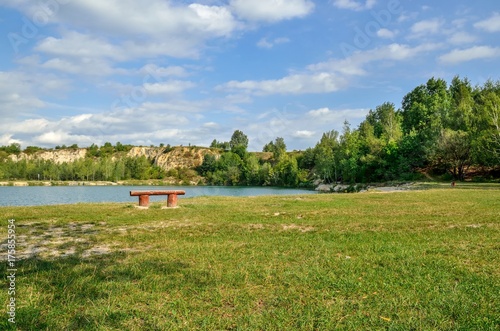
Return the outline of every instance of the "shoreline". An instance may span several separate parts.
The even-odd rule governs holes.
[[[204,186],[199,184],[199,182],[190,181],[190,182],[171,180],[141,180],[119,181],[64,181],[30,180],[15,180],[13,181],[0,181],[0,187],[7,186],[25,187],[28,186]]]

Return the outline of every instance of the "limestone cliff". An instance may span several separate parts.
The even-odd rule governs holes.
[[[209,148],[191,147],[160,148],[156,147],[133,147],[126,156],[133,157],[139,157],[144,156],[166,171],[177,168],[194,168],[202,164],[204,155],[209,154],[218,156],[220,153]]]
[[[133,147],[125,156],[135,158],[144,156],[154,164],[160,167],[166,171],[177,168],[194,168],[202,164],[204,155],[209,154],[219,156],[219,152],[208,148],[196,147],[175,147],[171,148],[163,147]],[[8,155],[12,160],[16,162],[23,160],[49,160],[57,164],[68,163],[72,163],[87,156],[87,149],[82,148],[80,149],[71,149],[49,150],[38,151],[32,154],[21,153],[17,155]],[[118,157],[118,155],[113,155],[112,160]]]
[[[71,163],[76,161],[85,157],[87,153],[87,149],[82,148],[80,149],[65,149],[46,151],[41,151],[31,154],[21,153],[17,155],[13,154],[9,156],[13,161],[17,162],[23,160],[42,160],[46,161],[48,160],[52,161],[57,164],[67,163]]]

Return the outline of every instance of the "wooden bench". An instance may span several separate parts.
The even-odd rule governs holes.
[[[156,191],[130,191],[130,196],[139,196],[139,206],[144,207],[149,207],[149,195],[167,195],[167,207],[177,207],[177,195],[184,195],[186,191],[180,190],[160,190]]]

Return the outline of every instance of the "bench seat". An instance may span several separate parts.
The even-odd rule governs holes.
[[[139,196],[139,206],[144,207],[149,207],[149,196],[154,195],[167,195],[167,207],[177,207],[177,195],[185,195],[185,191],[181,190],[144,190],[140,191],[130,191],[130,196]]]

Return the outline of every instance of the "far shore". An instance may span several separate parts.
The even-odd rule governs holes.
[[[59,180],[55,181],[45,180],[28,180],[30,181],[22,180],[0,181],[0,186],[16,186],[20,187],[27,186],[116,186],[120,185],[125,186],[195,186],[199,184],[199,182],[189,181],[189,182],[177,180],[142,180],[116,181],[63,181]]]
[[[308,188],[316,191],[320,193],[331,193],[378,192],[385,193],[410,191],[435,188],[453,188],[457,187],[466,188],[499,189],[500,183],[496,182],[477,183],[469,181],[463,182],[455,182],[439,181],[416,181],[412,182],[393,182],[345,185],[339,183],[327,184],[316,183],[313,187]],[[173,178],[141,180],[105,181],[90,181],[34,180],[20,180],[0,181],[0,187],[56,186],[207,186],[200,178],[190,181]],[[305,186],[301,188],[307,189]]]

